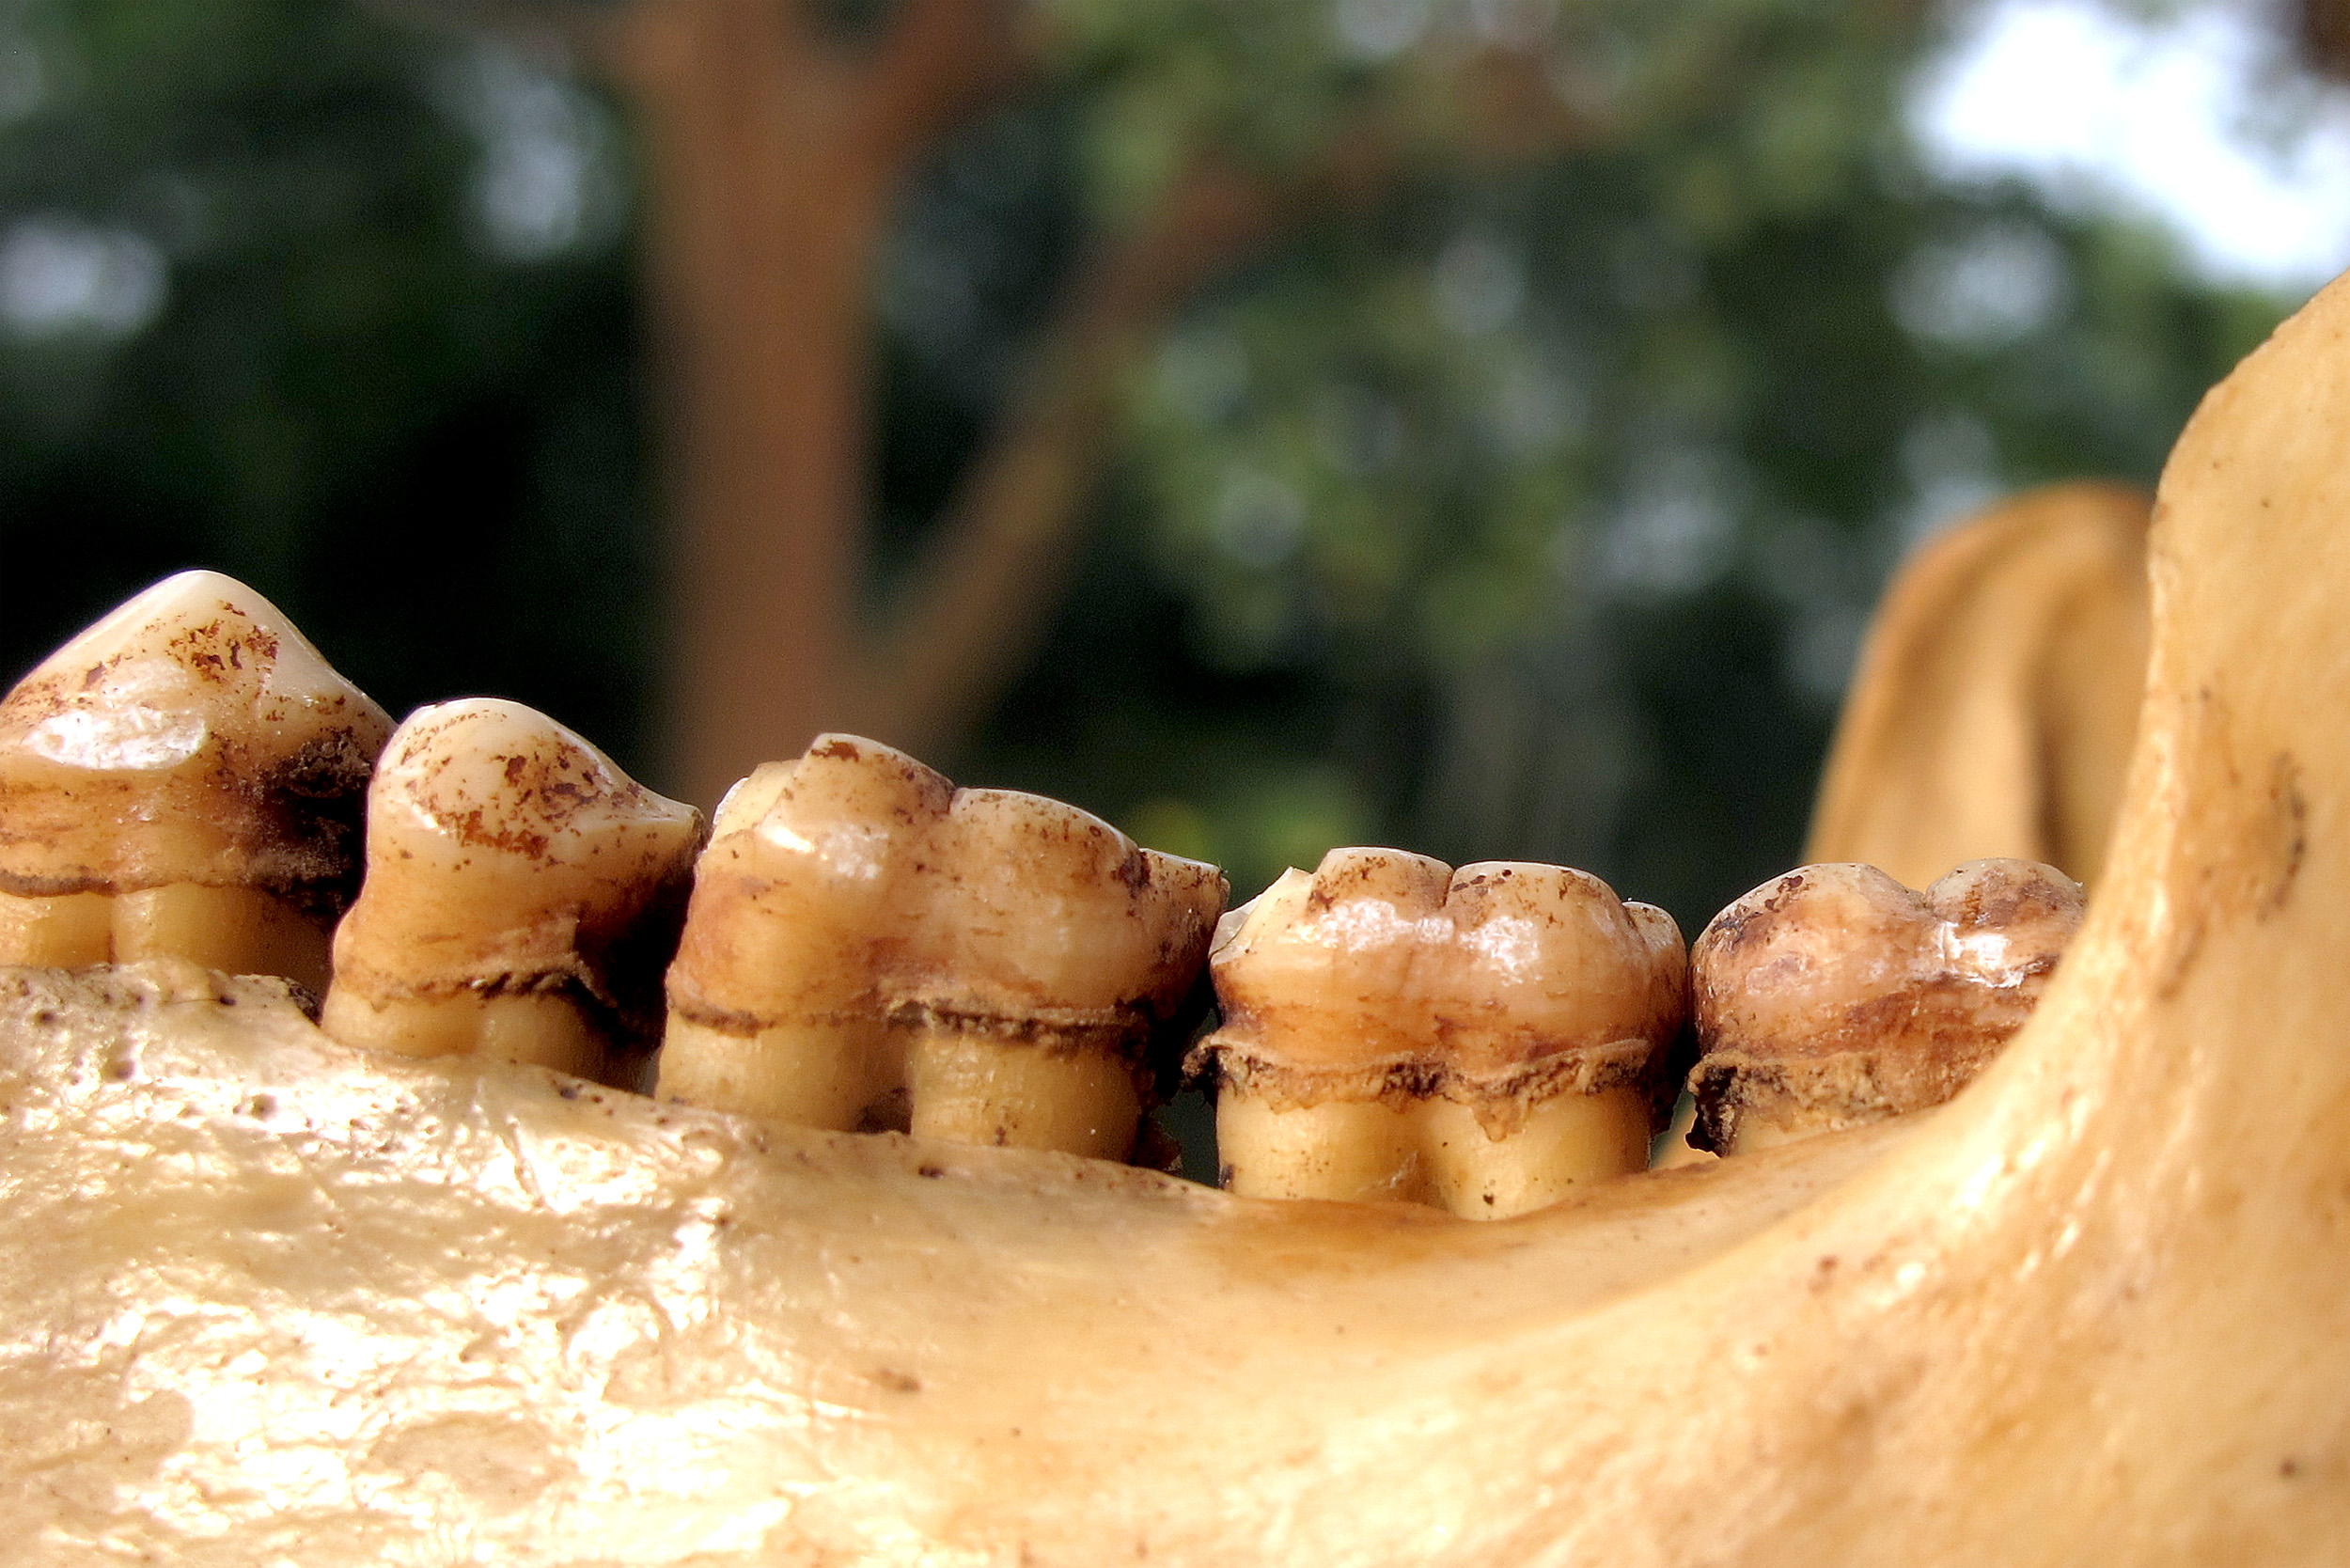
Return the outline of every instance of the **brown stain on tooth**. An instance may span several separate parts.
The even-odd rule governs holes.
[[[1222,925],[1211,963],[1223,1023],[1193,1054],[1194,1068],[1219,1078],[1218,1120],[1235,1190],[1270,1196],[1404,1199],[1435,1203],[1460,1214],[1501,1217],[1555,1200],[1569,1185],[1641,1168],[1673,1087],[1671,1053],[1685,1010],[1684,956],[1677,927],[1661,909],[1623,902],[1599,879],[1564,867],[1495,862],[1461,868],[1391,849],[1334,850],[1312,875],[1292,870]]]
[[[521,704],[478,698],[422,709],[396,731],[369,793],[368,873],[359,901],[336,934],[336,978],[321,1020],[328,1032],[352,1043],[424,1055],[483,1051],[603,1076],[649,1051],[660,1028],[660,976],[674,949],[701,826],[698,812],[638,786],[586,740]]]
[[[325,921],[341,911],[357,886],[362,797],[369,771],[392,726],[384,712],[339,676],[267,600],[220,573],[192,571],[163,581],[100,619],[35,669],[0,701],[0,892],[39,898],[86,892],[118,894],[175,885],[259,889]]]
[[[1071,806],[1011,791],[960,789],[907,755],[855,737],[822,736],[796,761],[766,764],[730,791],[698,869],[684,936],[668,981],[670,1017],[658,1090],[665,1097],[847,1131],[887,1120],[925,1136],[1124,1157],[1162,1073],[1152,1053],[1191,992],[1228,889],[1216,869],[1141,848],[1105,823]]]
[[[1689,1079],[1699,1105],[1695,1144],[1725,1152],[1875,1120],[1940,1103],[1961,1089],[2027,1020],[2083,916],[2082,889],[2052,868],[2027,861],[1994,859],[1963,864],[1919,893],[1872,867],[1840,863],[1807,867],[1765,884],[1722,911],[1700,935],[1691,955],[1692,997],[1700,1058]]]

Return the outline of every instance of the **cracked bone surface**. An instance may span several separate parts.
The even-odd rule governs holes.
[[[590,744],[539,712],[510,701],[478,698],[421,708],[393,733],[368,792],[367,876],[358,900],[335,934],[333,983],[325,997],[321,1027],[346,1043],[417,1056],[477,1053],[595,1077],[620,1077],[645,1059],[660,1032],[662,972],[674,948],[702,824],[697,810],[639,787]]]
[[[0,972],[0,1514],[11,1565],[164,1562],[175,1568],[674,1565],[1345,1564],[1347,1568],[1821,1568],[2339,1566],[2350,1529],[2350,731],[2330,717],[2350,709],[2350,285],[2333,285],[2204,401],[2162,484],[2151,678],[2111,855],[2083,928],[2028,1024],[1972,1085],[1941,1108],[1677,1171],[1607,1183],[1508,1225],[1463,1225],[1408,1204],[1266,1203],[1088,1159],[828,1134],[678,1107],[477,1058],[409,1059],[335,1046],[268,982],[133,969]]]
[[[1154,1074],[1147,1053],[1193,989],[1228,888],[1215,868],[1147,850],[1077,808],[1010,791],[961,789],[904,754],[856,737],[826,735],[796,761],[766,765],[728,792],[697,869],[687,927],[669,981],[670,1017],[659,1062],[662,1097],[838,1131],[901,1127],[923,1137],[1120,1158],[1130,1153]]]
[[[1470,1217],[1504,1218],[1555,1202],[1579,1184],[1644,1168],[1668,1092],[1668,1055],[1684,1019],[1684,947],[1670,916],[1650,905],[1623,902],[1599,879],[1561,866],[1492,862],[1461,868],[1392,849],[1333,849],[1311,875],[1292,870],[1230,917],[1211,961],[1223,1024],[1196,1052],[1217,1072],[1217,1141],[1227,1186],[1247,1196],[1420,1201]]]
[[[2083,917],[2083,890],[2052,867],[2019,859],[1985,859],[1962,864],[1918,893],[1873,867],[1838,863],[1806,866],[1755,888],[1717,915],[1700,935],[1691,954],[1691,994],[1700,1057],[1689,1078],[1699,1112],[1695,1143],[1730,1154],[1939,1105],[1975,1076],[2031,1014]]]
[[[75,965],[171,953],[228,971],[278,974],[320,991],[327,979],[328,932],[357,884],[361,804],[369,770],[392,726],[384,712],[335,671],[271,603],[216,572],[186,572],[164,580],[119,606],[48,657],[0,701],[0,962]]]

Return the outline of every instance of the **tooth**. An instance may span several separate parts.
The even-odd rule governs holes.
[[[1211,963],[1224,1025],[1202,1043],[1196,1058],[1217,1066],[1219,1154],[1233,1191],[1263,1197],[1413,1200],[1475,1217],[1504,1217],[1552,1203],[1578,1184],[1646,1168],[1667,1082],[1668,1054],[1684,1017],[1684,956],[1677,927],[1661,909],[1622,902],[1598,879],[1561,867],[1488,862],[1451,871],[1441,862],[1387,849],[1334,849],[1312,876],[1293,870],[1227,922]]]
[[[1180,1008],[1198,974],[1227,888],[1214,868],[1146,850],[1086,812],[1039,797],[992,790],[960,790],[906,755],[855,737],[824,736],[795,762],[767,764],[729,792],[698,869],[684,939],[669,978],[670,1014],[658,1086],[662,1097],[839,1131],[897,1125],[924,1137],[1124,1158],[1133,1147],[1150,1076],[1144,1050]]]
[[[2082,917],[2080,886],[2051,867],[2023,860],[1988,859],[1963,864],[1918,894],[1873,867],[1838,862],[1803,867],[1749,892],[1714,917],[1692,953],[1692,995],[1700,1058],[1689,1079],[1699,1113],[1692,1143],[1730,1154],[1938,1105],[1961,1089],[2025,1022]]]
[[[618,1081],[643,1060],[658,1031],[660,975],[677,933],[701,824],[697,811],[637,786],[594,746],[556,722],[519,703],[478,698],[419,709],[394,732],[368,794],[367,877],[358,901],[335,934],[335,976],[321,1012],[321,1028],[344,1043],[418,1056],[478,1054]]]
[[[390,726],[384,713],[339,676],[271,604],[243,585],[212,572],[185,572],[125,603],[60,649],[0,700],[0,963],[81,964],[173,954],[229,971],[282,975],[321,990],[327,980],[327,931],[356,884],[361,792]]]

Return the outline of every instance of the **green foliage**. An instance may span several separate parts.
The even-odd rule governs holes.
[[[1303,188],[1349,150],[1380,160],[1375,192],[1297,222],[1205,292],[1136,362],[1097,529],[1042,656],[960,756],[937,759],[964,778],[1048,790],[1230,869],[1242,895],[1335,842],[1386,840],[1449,856],[1567,859],[1696,923],[1794,855],[1822,745],[1862,617],[1891,565],[1924,528],[2001,487],[2083,473],[2150,478],[2195,398],[2273,323],[2284,302],[2202,285],[2147,234],[2052,208],[2023,188],[1948,190],[1916,167],[1898,121],[1900,82],[1921,46],[1888,8],[1728,0],[1049,0],[1051,71],[1032,96],[960,137],[912,189],[881,281],[880,560],[901,562],[977,449],[1094,235],[1132,225],[1201,156]],[[499,47],[403,32],[322,0],[20,0],[0,31],[0,537],[14,580],[46,586],[4,633],[15,668],[144,579],[200,560],[254,579],[390,706],[491,689],[540,703],[641,764],[659,610],[619,119],[580,85]],[[1559,123],[1478,97],[1496,56],[1524,65]],[[25,261],[45,254],[113,280],[81,295]],[[532,157],[556,164],[556,209],[533,209]]]

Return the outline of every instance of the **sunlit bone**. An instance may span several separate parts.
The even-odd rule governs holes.
[[[659,1035],[661,973],[674,946],[702,827],[698,811],[639,787],[588,742],[532,708],[478,698],[419,709],[394,732],[368,794],[367,878],[358,901],[335,935],[335,975],[321,1027],[343,1043],[418,1056],[478,1053],[592,1076],[624,1078]]]
[[[1697,940],[1691,958],[1693,1007],[1701,1057],[1690,1078],[1699,1111],[1693,1142],[1729,1154],[1938,1105],[1971,1079],[2029,1015],[2083,916],[2083,891],[2060,872],[2033,861],[1991,859],[1967,862],[1917,893],[1872,867],[1836,863],[1805,867],[1756,888],[1717,915]]]
[[[0,962],[67,965],[176,954],[227,971],[280,974],[318,990],[326,982],[327,932],[357,884],[361,794],[391,724],[383,711],[337,673],[272,604],[219,572],[188,572],[164,580],[120,606],[55,651],[0,701]]]
[[[1684,1020],[1684,951],[1677,927],[1662,909],[1622,902],[1599,879],[1562,867],[1492,862],[1461,868],[1389,849],[1332,850],[1312,876],[1293,870],[1230,919],[1211,963],[1223,1025],[1198,1050],[1218,1074],[1219,1154],[1230,1188],[1248,1196],[1421,1200],[1473,1217],[1504,1217],[1551,1203],[1580,1184],[1643,1168],[1669,1086],[1668,1053]]]
[[[828,1129],[906,1127],[918,1136],[1122,1158],[1129,1153],[1153,1077],[1146,1049],[1191,992],[1228,889],[1214,868],[1142,849],[1098,819],[1067,805],[1007,791],[962,790],[902,753],[854,737],[822,736],[800,760],[765,766],[729,792],[697,871],[691,916],[668,984],[670,1010],[658,1086],[662,1096]]]

